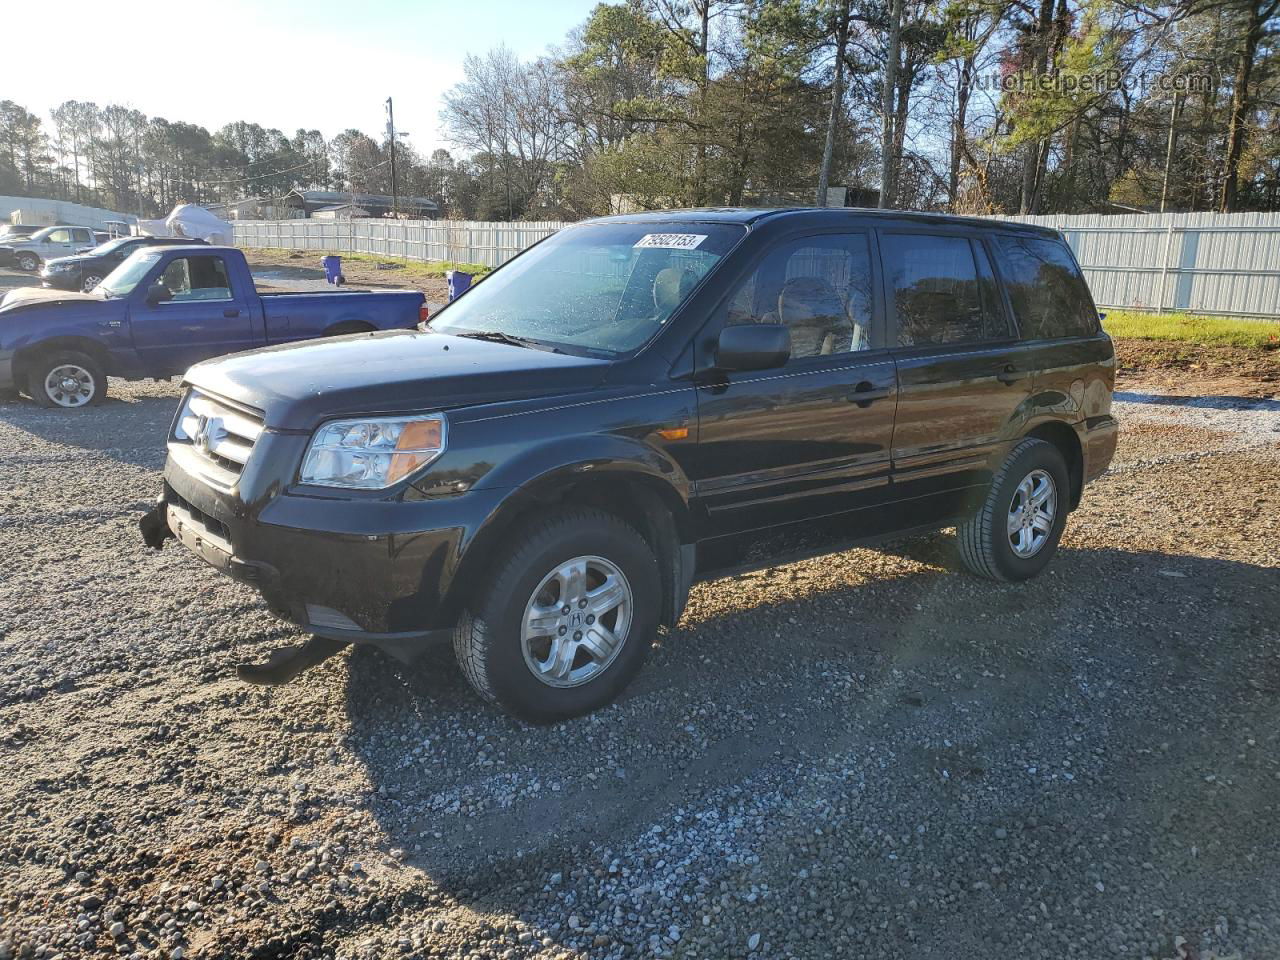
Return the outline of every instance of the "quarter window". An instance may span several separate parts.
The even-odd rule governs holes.
[[[1023,339],[1048,339],[1077,336],[1090,336],[1097,332],[1098,319],[1082,275],[1062,242],[1045,238],[1005,236],[996,240],[1001,273],[1004,277],[1015,316]]]
[[[230,299],[231,293],[224,262],[220,256],[193,256],[175,259],[165,269],[159,281],[172,293],[173,302]]]
[[[735,289],[728,302],[725,324],[778,323],[787,325],[791,335],[793,360],[865,350],[871,348],[872,300],[872,279],[869,241],[865,234],[813,236],[780,245]]]
[[[920,346],[1002,339],[1009,335],[988,277],[980,284],[973,246],[968,238],[917,234],[889,234],[883,237],[882,246],[897,323],[897,338],[900,346]]]

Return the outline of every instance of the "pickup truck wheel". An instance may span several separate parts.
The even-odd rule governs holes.
[[[40,265],[40,259],[37,255],[30,253],[20,253],[16,258],[16,264],[22,270],[30,272],[36,271]]]
[[[58,351],[38,358],[28,366],[27,392],[35,402],[43,406],[72,409],[99,403],[106,393],[106,377],[101,367],[93,357],[78,351]]]
[[[1035,438],[1027,438],[1015,446],[996,475],[983,502],[958,525],[957,534],[960,556],[966,567],[977,575],[1000,581],[1021,581],[1038,574],[1052,559],[1065,526],[1068,509],[1069,478],[1063,457],[1054,445]]]
[[[623,521],[601,510],[581,509],[563,512],[525,529],[510,546],[506,558],[496,566],[484,590],[461,615],[454,637],[455,652],[465,677],[482,697],[532,722],[551,722],[589,712],[611,702],[638,672],[655,637],[661,605],[661,585],[657,561],[645,540]]]
[[[89,292],[95,288],[101,282],[103,278],[96,274],[89,274],[82,279],[82,288],[83,292]]]

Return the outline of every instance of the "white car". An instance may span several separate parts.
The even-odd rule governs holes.
[[[43,262],[50,259],[72,255],[95,245],[94,231],[89,227],[67,226],[51,226],[36,232],[29,237],[0,245],[0,263],[10,263],[25,271],[33,272],[39,269]]]

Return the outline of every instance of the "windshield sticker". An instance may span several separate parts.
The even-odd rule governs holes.
[[[658,234],[647,234],[634,244],[634,248],[654,248],[690,250],[697,248],[709,235],[701,235],[677,233],[660,233]]]

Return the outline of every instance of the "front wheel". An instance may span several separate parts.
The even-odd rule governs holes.
[[[1056,550],[1066,522],[1070,495],[1069,479],[1062,454],[1053,444],[1034,438],[1027,438],[1016,445],[996,474],[986,496],[973,512],[958,524],[957,534],[960,556],[965,566],[973,573],[993,580],[1018,581],[1035,576],[1049,563]]]
[[[40,260],[37,255],[29,253],[22,253],[17,256],[16,261],[18,267],[23,271],[32,272],[36,271],[40,265]]]
[[[74,409],[98,403],[106,394],[106,377],[100,364],[88,354],[69,350],[49,353],[37,358],[27,370],[27,393],[34,401],[42,406]]]
[[[563,511],[523,529],[462,614],[454,636],[455,652],[465,677],[481,696],[520,717],[535,722],[550,722],[590,712],[612,701],[639,671],[656,633],[661,602],[661,585],[657,562],[648,544],[636,531],[615,516],[592,508]]]
[[[90,292],[100,284],[103,278],[99,275],[95,274],[89,274],[84,277],[82,281],[82,288],[83,292]]]

